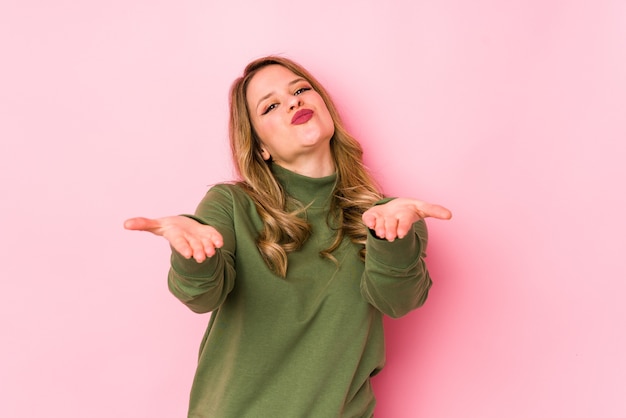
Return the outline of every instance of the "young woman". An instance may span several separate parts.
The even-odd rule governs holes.
[[[200,350],[199,361],[191,393],[189,417],[243,418],[248,417],[372,417],[376,401],[369,380],[385,365],[383,315],[399,317],[424,304],[431,282],[424,260],[427,241],[426,216],[449,220],[451,213],[443,207],[412,199],[385,199],[362,163],[362,150],[358,142],[347,133],[327,92],[304,68],[283,57],[269,56],[250,63],[231,88],[230,113],[230,139],[234,163],[241,177],[238,182],[211,187],[193,215],[155,219],[135,218],[125,221],[126,229],[148,231],[166,238],[173,249],[168,280],[170,291],[194,312],[212,312]]]

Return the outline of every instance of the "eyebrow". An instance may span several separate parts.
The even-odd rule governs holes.
[[[270,97],[276,92],[272,91],[261,98],[258,102],[256,107],[258,110],[259,105],[265,100]],[[291,86],[298,83],[299,82],[303,81],[307,82],[306,81],[304,78],[300,77],[296,79],[295,79],[288,83],[288,86]]]

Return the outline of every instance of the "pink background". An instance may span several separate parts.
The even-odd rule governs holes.
[[[351,131],[363,142],[367,162],[390,194],[418,197],[448,206],[456,215],[451,222],[431,222],[430,268],[436,284],[425,307],[400,320],[388,321],[388,366],[375,381],[381,418],[626,417],[626,269],[625,265],[626,1],[454,0],[267,2],[168,0],[53,1],[5,0],[0,6],[0,154],[1,186],[0,417],[184,417],[199,342],[209,316],[193,314],[168,293],[165,280],[169,250],[165,242],[148,235],[122,230],[122,220],[135,215],[158,216],[192,211],[210,184],[233,177],[227,142],[227,90],[249,60],[270,53],[286,54],[311,69],[333,94]]]

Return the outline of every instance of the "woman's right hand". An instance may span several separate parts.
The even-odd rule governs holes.
[[[216,254],[216,249],[222,247],[223,243],[223,239],[220,233],[213,227],[208,225],[204,225],[188,217],[182,216],[170,216],[161,218],[153,219],[138,217],[129,219],[124,222],[124,227],[129,230],[146,231],[165,238],[170,243],[171,247],[183,256],[188,259],[192,257],[199,263],[205,261],[207,257],[211,257]]]

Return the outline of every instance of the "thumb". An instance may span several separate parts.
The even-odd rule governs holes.
[[[426,216],[438,219],[447,220],[451,219],[452,215],[451,211],[444,207],[440,205],[434,204],[429,204],[425,211],[424,211]]]
[[[141,217],[137,217],[128,219],[124,223],[124,228],[128,230],[149,231],[150,232],[159,227],[159,223],[157,220]]]

